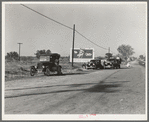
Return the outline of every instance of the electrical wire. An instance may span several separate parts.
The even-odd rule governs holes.
[[[90,40],[84,36],[79,32],[76,30],[75,30],[77,33],[90,42],[99,47],[103,49],[108,50],[108,49],[98,45],[98,44],[95,43]]]
[[[23,6],[29,9],[42,16],[55,22],[58,24],[62,25],[63,26],[72,30],[74,29],[70,27],[55,20],[49,17],[38,12],[27,6],[23,4],[20,4]]]
[[[35,10],[23,4],[19,4],[25,7],[38,14],[52,21],[65,27],[72,30],[74,29],[66,25],[51,18],[47,16],[42,14],[39,12],[38,12]],[[78,34],[93,44],[103,49],[108,50],[108,49],[101,46],[100,46],[89,39],[76,30],[75,30]]]

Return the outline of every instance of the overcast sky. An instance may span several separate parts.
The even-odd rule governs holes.
[[[110,47],[111,51],[116,54],[118,53],[117,50],[118,46],[124,44],[129,45],[133,48],[135,52],[134,56],[138,56],[142,54],[145,54],[146,50],[147,33],[146,29],[147,27],[146,23],[147,19],[146,20],[147,10],[146,12],[147,3],[145,2],[138,3],[136,2],[130,3],[126,2],[120,3],[105,3],[97,2],[93,4],[74,3],[66,4],[59,4],[57,3],[53,4],[49,3],[41,4],[30,4],[25,3],[25,5],[53,19],[68,26],[73,28],[74,23],[76,27],[76,30],[95,43],[103,47],[108,49]],[[37,50],[44,49],[46,50],[49,49],[53,52],[60,53],[62,57],[70,55],[70,48],[72,47],[73,35],[73,31],[70,29],[56,23],[30,10],[19,4],[14,4],[13,2],[5,5],[5,18],[5,35],[5,54],[12,51],[19,51],[19,45],[16,43],[23,43],[21,46],[21,56],[34,56],[34,54]],[[101,48],[91,43],[85,39],[77,33],[75,33],[75,48],[94,48],[95,56],[104,56],[108,51]]]

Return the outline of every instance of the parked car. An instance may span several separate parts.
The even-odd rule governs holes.
[[[145,60],[138,60],[139,64],[145,66],[146,62]]]
[[[111,68],[115,69],[116,67],[116,69],[119,68],[120,68],[121,60],[120,58],[111,57],[110,59],[106,59],[104,62],[104,68]]]
[[[33,76],[37,73],[39,72],[43,72],[44,74],[48,76],[52,73],[53,75],[53,73],[57,73],[58,75],[62,74],[61,69],[62,68],[59,64],[59,61],[60,55],[56,53],[53,53],[48,55],[46,54],[40,55],[40,59],[38,63],[37,62],[37,66],[31,66],[30,69],[30,75]]]
[[[117,68],[116,69],[120,68],[121,60],[121,59],[114,58],[110,58],[109,61],[111,61],[113,64],[113,68]]]
[[[104,68],[101,63],[101,60],[91,60],[88,62],[83,64],[82,67],[82,68],[87,69],[103,69]]]
[[[103,61],[103,63],[104,69],[108,68],[112,69],[113,67],[113,63],[109,60],[107,59]]]

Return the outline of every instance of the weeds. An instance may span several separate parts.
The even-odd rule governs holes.
[[[13,60],[14,61],[6,60],[5,63],[5,81],[13,80],[16,79],[20,78],[31,77],[30,74],[30,66],[35,65],[37,65],[38,59],[34,59],[34,60],[17,61]],[[62,67],[62,72],[65,73],[73,73],[81,71],[84,71],[80,68],[82,67],[82,63],[74,63],[74,64],[73,68],[72,65],[69,61],[69,58],[67,57],[63,57],[61,58],[60,59],[60,64]]]

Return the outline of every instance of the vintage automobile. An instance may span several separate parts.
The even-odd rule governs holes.
[[[103,69],[104,68],[101,63],[101,60],[91,60],[88,62],[83,64],[82,67],[82,68],[87,69]]]
[[[37,73],[42,72],[46,75],[49,76],[51,75],[49,74],[58,73],[56,74],[61,75],[62,73],[61,68],[63,68],[59,65],[59,61],[60,55],[56,53],[52,53],[48,55],[46,54],[44,54],[40,55],[40,59],[38,60],[40,60],[37,64],[37,66],[31,66],[30,69],[30,75],[33,76]]]
[[[103,63],[104,69],[108,68],[113,69],[113,63],[107,59],[103,61]]]
[[[116,67],[116,69],[120,68],[121,60],[121,59],[111,57],[109,60],[111,62],[112,62],[114,70]]]
[[[103,62],[104,68],[109,68],[113,69],[117,68],[115,69],[119,68],[120,68],[121,60],[122,59],[118,59],[114,57],[112,57],[109,59],[104,60],[104,64]]]

